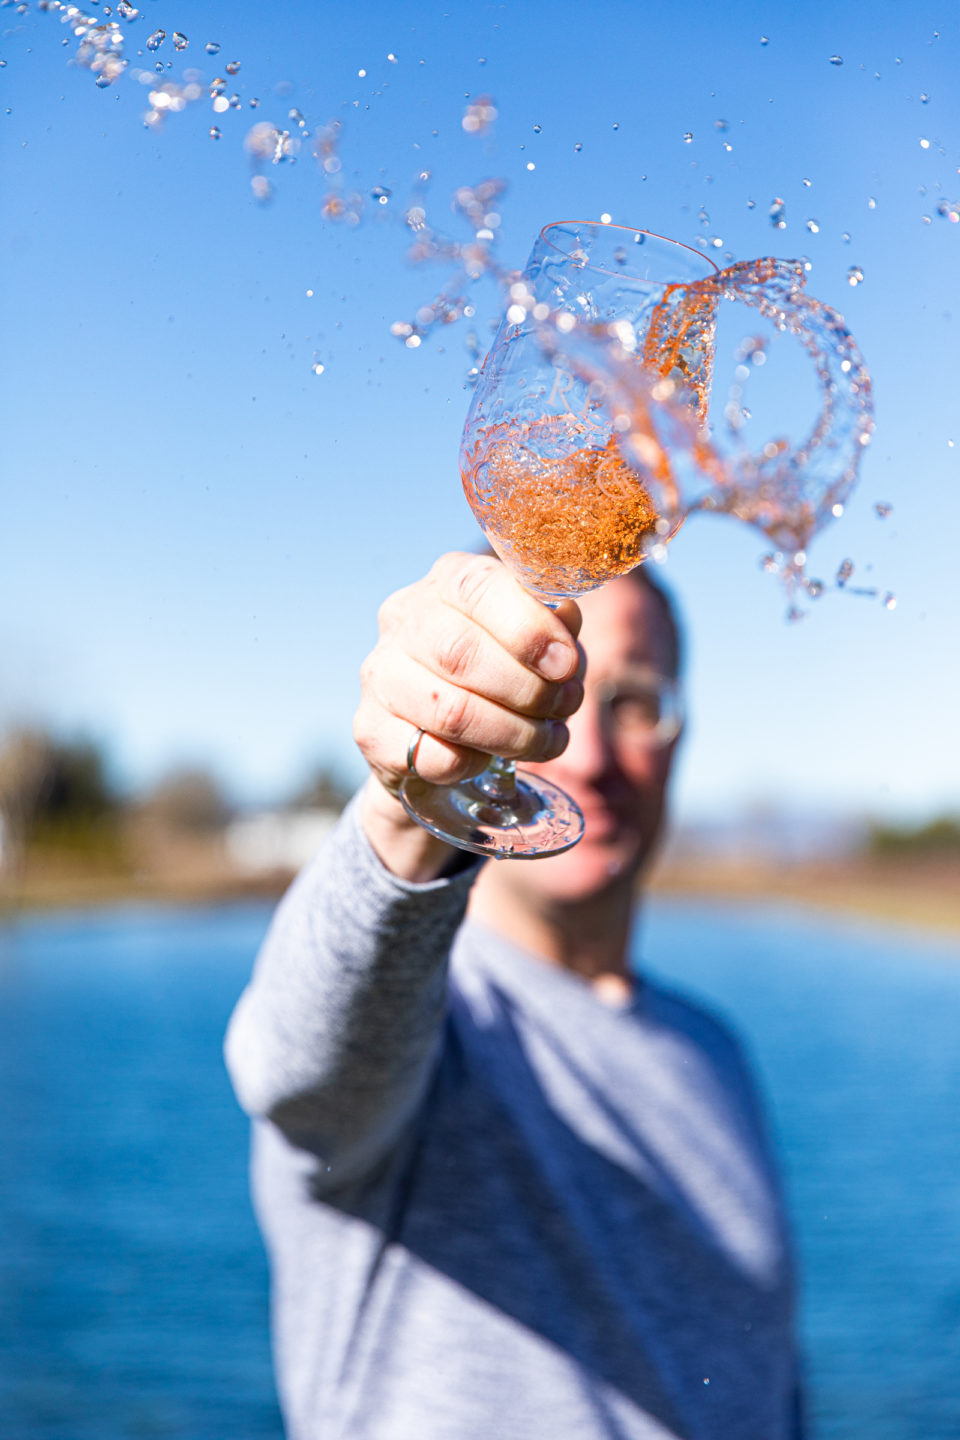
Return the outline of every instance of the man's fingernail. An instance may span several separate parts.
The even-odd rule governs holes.
[[[559,680],[569,673],[572,658],[570,648],[561,642],[550,642],[539,662],[538,667],[541,674],[548,680]]]

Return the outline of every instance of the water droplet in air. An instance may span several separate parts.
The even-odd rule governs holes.
[[[868,209],[873,210],[877,209],[877,200],[873,197],[869,197],[867,203]]]
[[[721,118],[714,121],[714,128],[719,132],[725,132],[729,129],[729,124],[727,120]]]
[[[888,610],[892,610],[896,608],[897,601],[895,595],[891,592],[886,592],[882,598],[882,605]]]
[[[762,557],[760,561],[760,568],[766,573],[772,574],[779,573],[782,562],[782,556],[778,552],[768,554]]]
[[[774,228],[781,229],[786,229],[785,210],[785,205],[782,198],[776,197],[772,202],[769,209],[769,216],[771,224]]]
[[[925,150],[930,148],[930,143],[929,139],[925,138],[920,138],[919,143],[921,148],[925,149]]]
[[[755,208],[756,203],[753,199],[748,199],[746,203],[747,208],[751,210]]]
[[[844,512],[844,504],[837,502],[831,508],[831,513],[834,518],[840,518]]]
[[[612,215],[608,212],[603,212],[600,217],[602,224],[609,225],[612,221]]]
[[[835,577],[837,586],[843,588],[854,573],[854,564],[852,560],[848,559],[844,559],[839,567]]]
[[[824,591],[824,585],[821,580],[811,579],[806,582],[805,588],[809,596],[813,599],[817,599],[821,597]]]
[[[614,122],[611,128],[615,131],[618,131],[620,127],[619,122]]]
[[[370,192],[371,198],[376,200],[379,204],[384,205],[388,204],[392,194],[390,190],[385,187],[377,186]]]
[[[929,94],[925,92],[921,92],[920,97],[920,102],[924,104],[928,103],[930,98]]]
[[[214,56],[219,53],[221,47],[219,43],[210,41],[205,44],[205,50],[208,55]]]
[[[172,36],[172,42],[175,49],[179,52],[185,51],[189,44],[188,37],[181,32],[175,31]]]
[[[117,13],[123,20],[132,21],[139,17],[139,10],[127,0],[121,0],[117,7]]]
[[[209,89],[209,93],[212,98],[216,98],[224,93],[226,89],[226,81],[221,77],[216,77],[211,83]]]
[[[691,144],[694,138],[693,132],[688,131],[684,133],[683,137],[684,143]]]
[[[110,78],[105,74],[100,74],[95,81],[97,88],[107,88],[112,82]]]
[[[166,32],[162,29],[157,28],[145,41],[146,48],[150,51],[155,51],[160,48],[166,38]]]
[[[858,266],[851,266],[848,271],[848,282],[853,288],[862,283],[864,278],[864,271]]]
[[[874,509],[878,518],[885,519],[891,514],[893,508],[891,504],[886,502],[875,502]]]
[[[238,73],[241,68],[241,62],[237,60],[226,62],[225,69],[227,74],[232,76]]]
[[[575,153],[580,153],[583,147],[582,142],[576,142],[573,148],[574,148]]]
[[[220,140],[222,132],[218,126],[215,125],[210,127],[208,133],[210,137],[216,140]]]
[[[476,101],[467,105],[461,123],[463,130],[467,133],[482,133],[492,126],[497,117],[498,112],[490,96],[484,95],[478,97]]]
[[[829,57],[829,63],[835,66],[842,66],[844,62],[842,57],[838,54],[835,54]]]
[[[212,107],[215,113],[220,114],[225,113],[230,107],[230,102],[225,95],[219,94],[214,98]]]
[[[534,133],[538,134],[542,133],[542,126],[539,124],[535,124],[533,128]]]
[[[614,252],[614,259],[616,263],[622,266],[627,264],[628,259],[627,251],[622,247],[618,247]]]
[[[526,167],[527,171],[534,171],[536,167],[534,162],[527,162]]]
[[[849,244],[851,240],[851,233],[847,231],[843,231],[841,238],[844,244]]]
[[[760,40],[760,45],[765,46],[769,44],[769,37],[765,35],[761,35]]]
[[[325,367],[323,363],[319,361],[313,363],[311,368],[314,374],[318,376],[322,375],[325,371]]]
[[[931,216],[927,215],[921,215],[921,223],[928,225],[932,223]]]
[[[818,234],[820,229],[818,221],[812,218],[806,220],[805,225],[809,232],[813,234]]]
[[[397,63],[397,56],[392,52],[388,53],[387,57],[388,62],[393,63]]]

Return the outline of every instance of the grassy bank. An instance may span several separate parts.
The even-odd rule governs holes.
[[[737,901],[786,901],[802,908],[859,915],[872,919],[960,935],[960,867],[955,861],[931,859],[922,861],[866,859],[854,857],[828,864],[797,864],[768,866],[752,863],[673,861],[659,868],[652,887],[658,893]]]
[[[736,902],[786,902],[807,909],[859,915],[877,920],[960,935],[960,866],[956,861],[930,858],[923,860],[849,858],[827,864],[790,864],[726,863],[713,858],[707,860],[671,859],[657,867],[652,886],[655,893]],[[214,836],[163,847],[156,845],[121,864],[110,854],[83,857],[50,850],[33,853],[0,887],[0,913],[129,902],[158,903],[212,903],[245,898],[278,898],[293,877],[288,871],[246,876],[229,864],[220,841]]]

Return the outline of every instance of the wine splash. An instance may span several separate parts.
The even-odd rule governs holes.
[[[657,551],[686,515],[699,511],[725,514],[759,530],[777,547],[774,563],[792,596],[803,590],[813,598],[825,588],[806,574],[807,546],[825,525],[842,513],[873,430],[870,380],[856,345],[836,311],[805,295],[803,265],[769,258],[731,266],[716,276],[670,288],[653,316],[639,353],[624,330],[597,323],[596,317],[534,304],[520,276],[500,263],[495,250],[504,181],[490,180],[456,190],[453,209],[472,231],[468,241],[452,241],[430,226],[422,193],[401,213],[405,231],[414,234],[410,257],[415,263],[446,264],[453,272],[445,287],[409,321],[397,321],[391,330],[413,350],[436,328],[473,314],[469,289],[487,275],[505,290],[515,319],[533,318],[544,341],[591,389],[590,413],[596,421],[607,410],[606,439],[577,442],[575,456],[541,455],[532,469],[523,467],[516,435],[495,454],[474,457],[466,469],[481,500],[483,466],[509,469],[517,515],[511,520],[505,500],[490,521],[493,529],[517,556],[539,532],[549,559],[539,573],[540,583],[563,580],[579,591]],[[812,431],[798,447],[776,439],[755,454],[746,450],[740,426],[730,422],[725,436],[705,433],[712,347],[705,343],[718,302],[732,298],[754,306],[780,330],[794,335],[810,354],[821,387],[822,409]],[[184,55],[191,45],[187,33],[155,29],[141,40],[144,69],[134,68],[126,53],[133,27],[149,29],[143,12],[127,0],[96,15],[63,0],[37,0],[36,9],[59,19],[76,41],[75,63],[89,70],[102,90],[129,76],[148,90],[144,124],[154,128],[190,107],[208,101],[216,119],[260,102],[229,91],[242,63],[234,58],[209,82],[194,68],[174,80],[160,55]],[[345,187],[339,121],[312,127],[298,109],[289,109],[285,125],[259,119],[244,134],[254,198],[263,201],[273,196],[267,169],[295,162],[308,147],[325,188],[320,210],[325,219],[355,227],[371,204],[379,211],[392,197],[382,184],[365,197]],[[483,134],[498,113],[490,96],[469,103],[462,119],[464,132]],[[569,524],[560,517],[574,486],[582,504],[580,521]],[[201,47],[209,58],[217,55],[220,45],[210,39]],[[782,201],[780,207],[772,222],[782,228]],[[422,171],[417,183],[426,186],[430,172]],[[219,140],[220,125],[211,125],[209,134]]]
[[[757,454],[746,449],[739,426],[731,423],[725,436],[707,433],[689,406],[689,395],[676,377],[675,347],[646,347],[643,367],[624,344],[620,326],[567,325],[563,314],[551,316],[541,327],[542,343],[555,360],[573,370],[606,416],[620,447],[664,524],[675,527],[693,513],[723,514],[754,527],[775,544],[783,558],[776,566],[792,599],[802,590],[814,598],[824,587],[806,576],[807,549],[816,535],[843,512],[874,430],[871,381],[858,348],[838,311],[806,294],[803,264],[767,258],[741,263],[687,287],[691,313],[712,295],[748,304],[770,319],[778,331],[794,335],[810,355],[821,389],[821,410],[808,436],[794,447],[784,438],[769,441]],[[683,333],[682,314],[675,319],[670,333]]]

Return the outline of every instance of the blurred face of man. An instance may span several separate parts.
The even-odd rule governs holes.
[[[652,853],[661,829],[676,737],[663,744],[644,729],[641,705],[655,675],[671,676],[673,642],[661,600],[634,580],[623,578],[579,599],[584,621],[579,639],[587,657],[584,703],[569,722],[570,743],[562,756],[546,764],[528,767],[546,775],[570,794],[585,814],[585,834],[579,844],[561,856],[510,866],[510,878],[517,890],[549,900],[574,902],[591,899],[610,887],[632,881]]]

